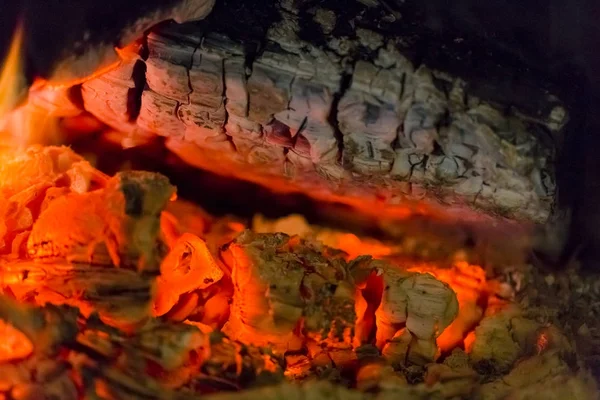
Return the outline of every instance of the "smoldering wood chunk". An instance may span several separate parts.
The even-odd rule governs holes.
[[[130,351],[132,358],[142,355],[149,361],[159,361],[160,368],[153,377],[163,388],[178,389],[185,387],[192,387],[197,395],[203,392],[213,392],[218,389],[229,390],[280,382],[283,376],[279,360],[266,349],[260,349],[231,340],[218,333],[208,335],[190,331],[191,325],[168,325],[147,331],[143,337],[131,339],[128,348],[138,340],[142,351]],[[133,378],[144,375],[143,364],[137,369],[137,374],[122,369]],[[179,330],[191,338],[185,341],[176,336]]]
[[[10,254],[14,257],[26,256],[25,244],[33,226],[39,215],[55,197],[60,197],[71,192],[82,193],[95,189],[104,185],[108,177],[96,170],[86,161],[67,147],[49,147],[33,146],[22,150],[0,151],[0,230],[0,254]]]
[[[210,333],[210,353],[202,366],[202,371],[207,375],[208,379],[200,377],[192,380],[192,382],[202,383],[203,379],[209,385],[211,377],[217,378],[222,378],[240,387],[272,385],[281,383],[284,378],[282,366],[284,361],[273,354],[269,348],[254,346],[234,341],[226,337],[221,332]]]
[[[480,266],[466,263],[467,262],[456,262],[449,268],[442,268],[438,266],[433,266],[430,268],[419,266],[418,271],[426,273],[430,273],[439,280],[449,285],[455,291],[459,306],[458,314],[454,320],[442,333],[437,339],[438,346],[443,353],[462,345],[466,336],[479,322],[483,317],[485,308],[484,305],[489,291],[485,272]]]
[[[28,390],[37,389],[36,395],[69,400],[79,398],[78,392],[96,398],[137,398],[141,396],[155,398],[199,398],[202,393],[243,388],[268,383],[279,383],[283,377],[280,361],[264,349],[259,349],[232,341],[220,334],[205,334],[192,325],[167,323],[152,321],[132,332],[122,331],[105,324],[94,315],[82,319],[76,308],[61,306],[34,307],[15,302],[5,297],[0,297],[0,318],[31,343],[33,352],[28,358],[0,362],[0,394],[11,393],[12,399],[29,398]]]
[[[25,347],[29,342],[32,352],[27,358],[10,360],[2,359],[0,363],[0,394],[5,397],[19,399],[39,397],[44,398],[58,398],[66,400],[77,400],[77,389],[67,362],[59,359],[64,343],[75,342],[77,331],[77,310],[69,307],[56,307],[34,308],[14,301],[6,296],[0,296],[0,318],[3,329],[3,338],[5,345],[10,345],[13,340],[20,339],[19,347]],[[15,347],[13,356],[18,354],[19,349]],[[12,330],[4,329],[9,326]],[[8,350],[7,346],[2,348]]]
[[[205,241],[190,233],[185,233],[173,244],[170,251],[161,263],[161,274],[157,279],[157,286],[153,309],[154,315],[159,316],[166,315],[169,320],[182,321],[192,316],[195,321],[201,322],[214,329],[220,329],[229,316],[229,300],[231,293],[229,282],[221,282],[224,272],[214,259]]]
[[[175,324],[156,321],[128,335],[92,320],[88,322],[78,338],[78,351],[90,349],[103,357],[91,357],[84,365],[93,376],[107,384],[107,391],[123,395],[122,391],[133,393],[153,393],[155,397],[165,398],[182,390],[194,398],[204,392],[238,389],[266,382],[277,383],[282,379],[281,363],[265,349],[259,349],[233,341],[219,333],[208,334],[189,324]]]
[[[490,312],[480,323],[472,334],[465,339],[465,347],[469,355],[470,360],[476,370],[481,374],[494,377],[500,374],[507,374],[502,379],[481,388],[493,392],[499,388],[498,396],[503,391],[527,386],[532,384],[546,374],[559,374],[573,372],[574,361],[577,357],[574,352],[573,342],[559,329],[555,326],[542,323],[534,319],[524,310],[513,306]],[[539,368],[538,363],[547,364],[545,368]],[[524,373],[524,371],[530,368],[532,373]],[[532,376],[533,370],[540,375]]]
[[[222,256],[231,267],[234,290],[230,319],[223,329],[231,338],[256,345],[272,345],[275,350],[282,351],[301,348],[305,338],[336,348],[349,348],[352,344],[355,317],[354,306],[354,289],[347,279],[344,259],[327,254],[328,250],[322,246],[282,234],[256,234],[245,231],[227,247]],[[298,325],[303,320],[303,326]]]
[[[157,174],[142,172],[123,172],[108,180],[105,187],[91,192],[66,194],[53,200],[34,223],[27,245],[29,256],[36,258],[65,258],[71,261],[94,262],[132,267],[154,271],[158,270],[157,239],[160,222],[160,213],[175,191],[166,178]]]
[[[19,303],[3,294],[0,298],[0,320],[4,323],[10,325],[24,335],[31,341],[33,353],[38,354],[56,355],[58,349],[62,343],[74,340],[77,333],[77,310],[69,307],[58,307],[50,306],[42,309]]]
[[[432,361],[436,358],[438,351],[436,340],[458,315],[458,301],[455,293],[448,285],[436,279],[430,274],[422,274],[404,270],[382,261],[372,260],[367,255],[354,260],[351,265],[352,273],[364,298],[376,307],[366,307],[360,321],[366,325],[362,330],[375,330],[376,344],[393,364],[403,364],[410,363],[422,365]]]
[[[554,325],[544,326],[537,321],[529,318],[521,309],[509,308],[501,310],[494,314],[486,316],[478,325],[472,335],[464,340],[471,361],[476,369],[491,375],[500,373],[505,374],[510,371],[509,377],[521,365],[518,360],[524,357],[536,356],[553,353],[564,361],[573,356],[573,347],[569,340]],[[539,359],[533,358],[532,363],[539,362]],[[548,357],[553,358],[554,354]]]

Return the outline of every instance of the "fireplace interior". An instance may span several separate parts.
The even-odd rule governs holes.
[[[452,7],[436,1],[425,4],[392,0],[215,0],[86,1],[8,3],[0,23],[0,208],[0,399],[343,399],[597,399],[600,374],[600,277],[597,272],[596,201],[593,127],[596,86],[592,77],[594,62],[577,42],[591,31],[566,23],[577,13],[560,5],[513,6],[460,0]]]

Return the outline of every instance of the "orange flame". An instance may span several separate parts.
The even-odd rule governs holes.
[[[17,27],[7,56],[3,63],[3,67],[0,73],[0,122],[18,102],[22,94],[22,90],[26,87],[25,78],[23,74],[22,63],[23,26],[21,23]]]
[[[29,102],[15,109],[26,93],[27,83],[23,71],[23,37],[24,33],[23,24],[19,23],[12,40],[8,54],[0,71],[0,145],[15,147],[21,147],[39,139],[39,134],[49,132],[48,137],[52,137],[56,131],[56,119],[49,118],[49,113],[42,110],[38,107],[32,107]]]
[[[69,91],[72,87],[104,74],[119,66],[123,60],[130,60],[135,57],[139,57],[139,48],[140,44],[136,42],[124,48],[115,48],[115,52],[118,56],[116,61],[99,69],[92,74],[81,79],[75,79],[68,82],[56,83],[37,77],[27,92],[27,83],[23,74],[22,56],[23,52],[23,25],[19,23],[12,40],[9,52],[0,71],[0,145],[12,148],[20,148],[33,144],[53,145],[60,144],[64,142],[66,132],[63,128],[63,118],[75,117],[83,111],[70,100]],[[14,109],[27,93],[27,102],[23,105]]]

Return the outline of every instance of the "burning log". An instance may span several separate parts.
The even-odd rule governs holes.
[[[555,148],[539,134],[542,129],[557,137],[567,118],[565,110],[556,102],[545,116],[528,116],[517,110],[507,113],[501,107],[474,97],[466,82],[420,65],[414,65],[398,51],[399,45],[392,39],[386,41],[366,29],[357,29],[357,41],[346,41],[343,49],[337,38],[323,34],[327,45],[319,46],[299,39],[298,11],[281,6],[281,21],[269,27],[264,37],[267,45],[258,49],[235,38],[211,31],[201,24],[163,26],[148,35],[148,58],[135,61],[145,65],[145,86],[133,85],[133,81],[143,76],[132,72],[133,63],[126,62],[121,69],[83,84],[85,108],[116,128],[130,132],[154,133],[168,138],[167,146],[192,165],[260,183],[278,190],[299,190],[319,197],[372,202],[382,195],[387,203],[422,199],[435,207],[448,204],[465,215],[474,207],[489,214],[540,222],[547,220],[555,198],[554,167]],[[126,95],[133,86],[139,90],[140,111],[125,113]],[[377,39],[368,61],[357,59],[359,53],[372,45],[367,38]],[[118,75],[128,82],[112,79]]]

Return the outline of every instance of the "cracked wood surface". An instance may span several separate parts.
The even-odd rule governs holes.
[[[167,138],[167,146],[191,165],[248,180],[282,191],[301,191],[319,197],[369,203],[408,204],[418,200],[457,218],[478,218],[481,214],[544,223],[553,210],[556,194],[554,174],[555,143],[547,138],[558,136],[567,118],[566,111],[554,97],[548,96],[543,113],[517,108],[512,104],[488,103],[469,92],[468,82],[413,63],[401,54],[399,38],[387,38],[363,28],[355,30],[356,39],[327,35],[324,46],[300,40],[297,9],[283,6],[279,18],[257,41],[242,40],[233,32],[228,37],[211,24],[169,24],[151,32],[146,39],[148,56],[125,62],[120,68],[82,85],[84,107],[108,124],[131,135],[156,134]],[[127,110],[124,94],[132,91],[138,96],[140,110]],[[140,66],[134,75],[132,64]]]

